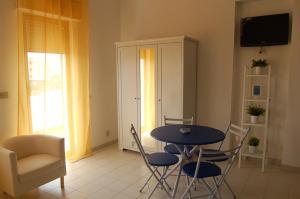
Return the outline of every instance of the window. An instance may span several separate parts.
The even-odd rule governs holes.
[[[65,68],[66,62],[64,54],[47,53],[31,52],[27,52],[28,60],[28,68],[30,88],[31,113],[32,115],[32,127],[34,133],[44,133],[53,135],[61,137],[66,137],[65,129],[67,125],[66,124],[66,114],[65,86]]]
[[[18,109],[17,134],[22,135],[41,133],[65,138],[66,157],[71,161],[75,161],[91,154],[89,81],[88,24],[88,8],[86,0],[81,0],[74,9],[73,0],[44,1],[36,0],[18,0],[17,8],[19,33],[18,38]],[[81,12],[77,15],[76,10]]]

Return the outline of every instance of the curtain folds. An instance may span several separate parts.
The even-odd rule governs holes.
[[[18,0],[19,51],[19,71],[18,94],[19,98],[18,107],[18,135],[37,133],[44,133],[53,135],[64,136],[66,139],[66,149],[68,161],[76,161],[91,154],[90,127],[89,74],[88,29],[87,0]]]
[[[143,48],[141,49],[140,50],[140,59],[142,60],[141,65],[140,71],[141,71],[141,105],[142,114],[141,123],[141,131],[150,133],[155,127],[155,69],[154,48]]]
[[[18,109],[17,134],[19,135],[23,135],[32,134],[32,127],[30,99],[30,90],[28,73],[27,58],[25,51],[26,47],[25,48],[24,37],[23,31],[24,33],[23,25],[22,23],[18,23],[18,37],[19,35],[18,42]],[[18,12],[18,21],[23,21],[23,15]]]

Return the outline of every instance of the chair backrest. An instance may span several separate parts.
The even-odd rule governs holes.
[[[130,132],[132,135],[137,145],[141,155],[142,155],[143,159],[148,167],[149,167],[148,158],[147,160],[146,154],[142,145],[138,136],[135,128],[133,124],[131,124],[131,127]]]
[[[248,134],[250,130],[250,128],[243,128],[234,124],[230,123],[227,129],[227,135],[228,133],[231,135],[235,137],[235,141],[239,143],[236,146],[229,150],[225,151],[224,150],[221,152],[229,154],[228,157],[229,155],[232,159],[232,161],[235,159],[238,154],[239,153],[244,141]],[[222,146],[221,144],[220,148],[220,150]]]
[[[220,150],[209,152],[210,151],[204,153],[207,155],[209,155],[212,157],[206,157],[205,160],[214,162],[219,160],[220,161],[229,160],[228,163],[228,170],[229,170],[232,164],[239,153],[243,144],[244,141],[248,134],[250,130],[250,128],[242,128],[234,124],[230,123],[225,133],[225,134],[229,134],[228,133],[234,136],[235,136],[236,140],[238,143],[236,146],[228,150],[221,150],[222,144],[222,142],[219,149]]]
[[[164,125],[168,126],[169,125],[181,124],[192,125],[194,121],[192,120],[194,120],[193,117],[189,118],[171,118],[164,116]]]
[[[251,128],[243,128],[234,124],[230,122],[229,123],[226,129],[225,134],[225,138],[221,143],[218,149],[218,150],[222,150],[221,149],[223,145],[224,141],[226,138],[228,134],[229,132],[229,134],[234,136],[239,143],[240,144],[242,145],[250,129]]]
[[[228,132],[236,137],[238,142],[237,146],[236,146],[229,150],[225,151],[220,151],[221,153],[223,152],[229,159],[228,163],[224,170],[222,180],[223,180],[228,173],[232,166],[235,159],[238,155],[239,154],[244,141],[248,134],[250,130],[250,128],[243,128],[234,124],[230,124],[230,127],[228,128]]]
[[[238,126],[231,123],[230,123],[229,127],[228,125],[227,134],[228,132],[233,135],[237,138],[239,143],[236,146],[229,150],[220,150],[216,152],[212,152],[211,155],[215,155],[210,158],[205,158],[206,161],[213,161],[213,162],[219,159],[219,160],[224,161],[224,156],[228,163],[227,164],[224,168],[222,173],[223,173],[221,178],[219,179],[219,183],[222,184],[225,178],[229,172],[233,164],[235,159],[238,155],[239,154],[244,141],[248,134],[250,130],[250,128],[242,128]],[[198,159],[199,162],[201,157],[200,156]],[[201,156],[201,151],[200,152],[199,157],[200,155]]]
[[[234,124],[231,123],[229,128],[228,131],[230,134],[231,135],[235,136],[236,137],[236,141],[238,141],[240,146],[242,145],[250,130],[250,127],[246,128],[243,128]]]
[[[166,126],[180,124],[188,125],[192,125],[193,123],[193,117],[189,118],[172,118],[166,117],[164,114],[164,125]],[[166,144],[168,144],[167,141]]]

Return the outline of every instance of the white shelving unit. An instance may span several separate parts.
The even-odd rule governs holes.
[[[264,172],[265,164],[267,156],[268,133],[269,113],[270,94],[271,72],[271,67],[270,65],[263,69],[262,74],[255,74],[255,71],[250,67],[246,65],[244,72],[243,95],[243,100],[242,115],[241,126],[244,128],[251,127],[251,130],[247,139],[248,139],[252,136],[258,137],[260,140],[259,149],[254,153],[248,152],[248,141],[246,140],[239,155],[239,168],[241,165],[242,158],[247,158],[245,157],[261,159],[262,163],[262,172]],[[251,104],[255,104],[265,108],[265,112],[264,116],[260,116],[259,122],[255,123],[250,123],[250,117],[247,113],[247,107]],[[260,86],[260,96],[253,96],[253,85]]]

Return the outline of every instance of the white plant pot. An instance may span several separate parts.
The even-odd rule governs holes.
[[[258,116],[255,116],[251,115],[250,118],[250,122],[254,124],[258,122]]]
[[[257,75],[261,75],[262,73],[262,68],[260,67],[254,67],[255,73]]]
[[[257,146],[249,146],[249,153],[255,153],[257,149]]]

